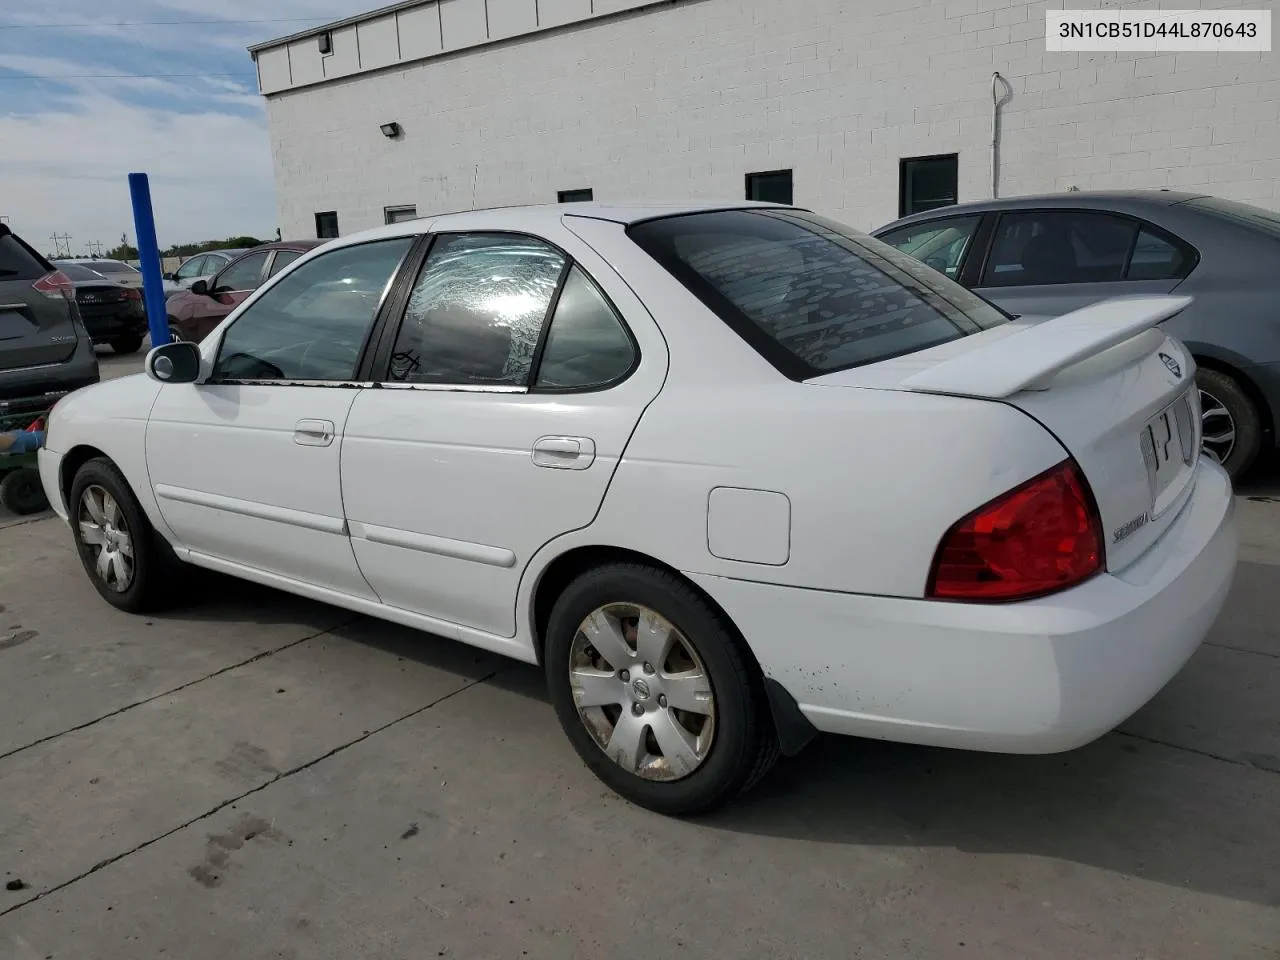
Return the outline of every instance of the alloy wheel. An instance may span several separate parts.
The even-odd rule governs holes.
[[[1202,417],[1202,449],[1220,463],[1225,463],[1236,446],[1236,424],[1234,418],[1226,406],[1218,399],[1202,389],[1199,393]]]
[[[598,608],[583,620],[574,637],[569,658],[569,679],[578,716],[601,750],[623,769],[648,781],[674,781],[693,773],[706,760],[716,734],[716,703],[707,670],[690,640],[656,611],[635,604],[612,603]]]
[[[77,519],[81,543],[89,555],[94,573],[105,586],[118,593],[124,593],[133,581],[135,569],[134,545],[124,514],[115,498],[104,487],[94,484],[85,488],[80,499]]]

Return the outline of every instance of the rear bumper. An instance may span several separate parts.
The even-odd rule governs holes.
[[[46,409],[68,392],[99,382],[100,377],[97,359],[90,338],[80,337],[72,356],[60,363],[0,371],[0,402],[32,409]]]
[[[1142,706],[1174,676],[1203,640],[1226,599],[1235,567],[1237,542],[1231,484],[1219,466],[1201,459],[1195,489],[1176,521],[1143,556],[1117,575],[1103,574],[1065,593],[1021,604],[981,605],[838,594],[693,575],[739,627],[768,676],[778,681],[796,700],[803,714],[820,730],[888,740],[1009,753],[1050,753],[1078,747],[1108,732]]]
[[[138,306],[131,305],[117,309],[96,310],[81,308],[81,317],[94,343],[105,343],[123,336],[139,336],[147,333],[147,321],[143,309]]]

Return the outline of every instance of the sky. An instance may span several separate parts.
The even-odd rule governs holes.
[[[72,254],[83,255],[95,241],[105,250],[119,244],[122,234],[135,241],[127,174],[140,171],[149,174],[160,246],[245,235],[274,239],[276,213],[265,115],[247,46],[381,6],[382,0],[45,0],[39,3],[0,2],[0,214],[14,231],[43,252],[54,253],[53,234],[69,234]]]

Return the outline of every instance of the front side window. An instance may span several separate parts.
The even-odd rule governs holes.
[[[1001,215],[982,285],[989,286],[1040,285],[1109,282],[1121,281],[1139,226],[1136,221],[1100,212],[1067,210],[1042,210]]]
[[[1007,322],[1005,315],[981,298],[891,246],[815,215],[795,211],[757,210],[728,211],[663,218],[632,225],[627,234],[786,376],[799,380],[920,350]]]
[[[407,383],[522,386],[527,384],[534,356],[548,308],[566,262],[564,255],[546,243],[522,235],[478,234],[442,234],[434,243],[411,294],[391,358],[390,379]]]
[[[391,280],[415,238],[403,237],[340,248],[308,262],[282,279],[245,310],[228,329],[220,345],[213,380],[298,380],[343,381],[354,379],[363,347]]]
[[[925,223],[906,226],[881,236],[881,240],[902,252],[912,256],[953,279],[958,275],[962,262],[980,222],[980,216],[969,216],[932,221]]]
[[[636,361],[636,349],[628,333],[607,299],[578,266],[571,269],[556,305],[539,364],[535,387],[550,390],[585,390],[609,385],[625,377]]]
[[[214,289],[221,292],[242,291],[250,291],[256,289],[262,281],[262,272],[269,253],[263,252],[245,256],[234,262],[216,278]]]
[[[183,280],[187,280],[204,275],[204,268],[206,263],[210,262],[210,258],[203,256],[194,256],[182,264],[176,272],[176,278]]]

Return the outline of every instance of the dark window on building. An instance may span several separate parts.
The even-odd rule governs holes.
[[[332,37],[331,33],[326,31],[318,36],[318,48],[321,55],[327,55],[332,54],[333,50],[332,43]]]
[[[597,388],[620,380],[631,370],[636,358],[636,350],[630,337],[619,318],[603,295],[577,266],[571,269],[560,295],[548,332],[535,384],[537,388],[562,390]]]
[[[384,207],[384,223],[389,225],[415,219],[417,218],[416,205],[400,205]]]
[[[582,188],[576,189],[558,191],[558,203],[588,202],[593,200],[593,188]]]
[[[1012,286],[1112,282],[1122,280],[1140,226],[1137,221],[1100,212],[1065,210],[1041,210],[1001,215],[994,243],[982,284],[986,286]],[[1149,244],[1138,264],[1139,274],[1159,265],[1144,263],[1160,256]]]
[[[904,159],[900,161],[900,190],[899,215],[904,216],[954,204],[958,201],[958,154]]]
[[[338,215],[336,211],[315,213],[316,236],[320,239],[330,239],[339,237]]]
[[[565,266],[564,254],[535,238],[497,234],[453,234],[437,238],[413,288],[391,358],[390,380],[417,383],[523,386],[527,384],[535,352],[551,301]]]
[[[791,205],[793,201],[793,171],[788,169],[768,172],[750,173],[746,175],[746,200]]]

